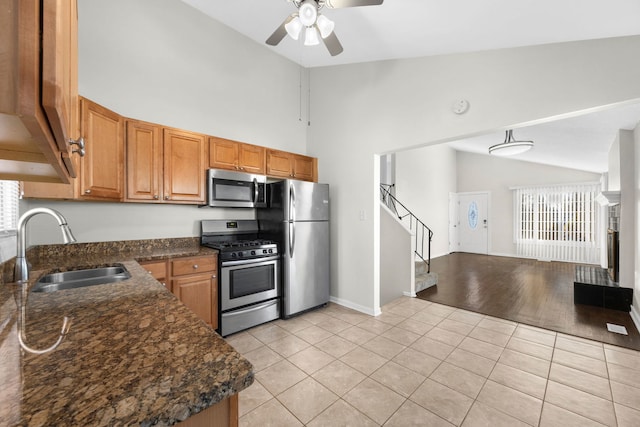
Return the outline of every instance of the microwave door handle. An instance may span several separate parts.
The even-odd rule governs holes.
[[[258,201],[259,191],[257,178],[255,178],[253,179],[254,189],[254,204],[259,202]]]

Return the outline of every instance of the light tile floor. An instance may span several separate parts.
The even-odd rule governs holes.
[[[278,320],[229,337],[227,341],[252,362],[256,373],[255,384],[240,393],[240,422],[241,426],[440,426],[640,426],[640,352],[608,345],[412,298],[401,298],[383,307],[381,316],[371,317],[334,304],[286,321]]]

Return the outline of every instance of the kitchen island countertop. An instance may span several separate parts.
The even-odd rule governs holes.
[[[72,319],[71,329],[60,346],[50,353],[39,355],[22,352],[18,343],[15,292],[19,292],[18,286],[10,283],[0,286],[0,425],[56,426],[123,425],[172,425],[237,393],[253,383],[253,366],[141,267],[136,260],[164,259],[169,257],[207,255],[216,252],[196,244],[172,245],[170,241],[166,245],[114,248],[109,244],[96,248],[102,244],[53,245],[39,249],[30,277],[30,283],[52,269],[120,263],[132,274],[131,280],[49,293],[29,293],[26,316],[27,345],[36,348],[48,347],[57,339],[64,315]]]

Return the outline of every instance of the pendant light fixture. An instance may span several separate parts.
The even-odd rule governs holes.
[[[519,141],[514,139],[513,134],[511,129],[506,131],[505,139],[502,143],[494,145],[489,148],[489,153],[493,155],[500,156],[508,156],[520,154],[525,152],[532,148],[534,144],[533,141]]]

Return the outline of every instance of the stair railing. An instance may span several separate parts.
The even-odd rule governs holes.
[[[415,232],[415,253],[427,266],[427,273],[430,273],[431,253],[431,244],[433,236],[433,231],[428,227],[397,199],[392,193],[395,184],[384,184],[380,183],[381,201],[397,216],[400,221],[404,221],[408,217],[409,226],[410,230]],[[425,252],[425,237],[427,247]]]

